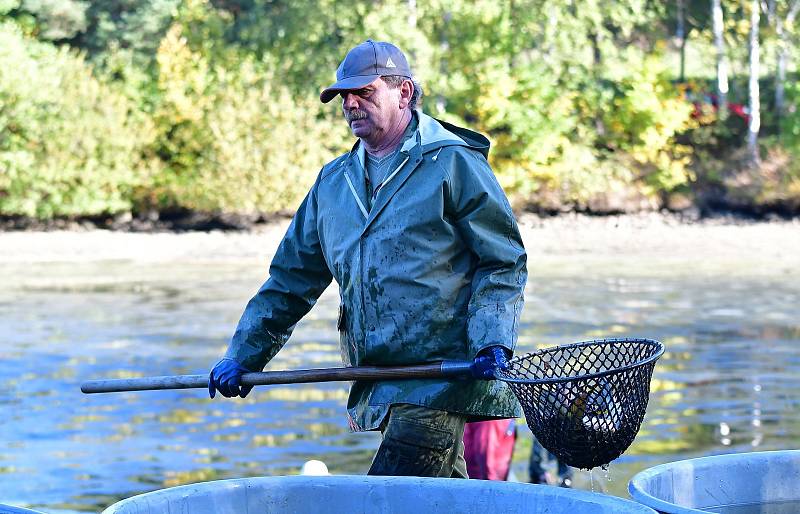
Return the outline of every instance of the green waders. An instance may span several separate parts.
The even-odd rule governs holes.
[[[386,420],[381,428],[383,439],[370,468],[368,475],[438,477],[468,478],[464,456],[463,436],[466,419],[465,415],[438,410],[410,404],[396,404],[391,407]]]

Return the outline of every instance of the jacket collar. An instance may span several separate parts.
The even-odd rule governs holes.
[[[419,111],[414,111],[413,115],[417,117],[418,125],[414,134],[404,142],[400,149],[397,168],[390,174],[391,180],[386,181],[374,200],[372,207],[367,214],[364,229],[366,230],[422,162],[424,154],[449,146],[467,146],[488,155],[489,142],[486,137],[478,133],[433,118]],[[366,190],[364,183],[365,157],[364,145],[357,141],[351,151],[345,169],[348,186],[362,214],[366,212],[363,205],[367,205]]]
[[[419,135],[418,141],[414,138],[409,138],[404,144],[400,151],[408,151],[412,146],[418,142],[421,146],[430,148],[451,145],[466,145],[466,142],[460,137],[444,128],[437,120],[421,112],[417,112],[418,120],[418,125],[417,132]]]

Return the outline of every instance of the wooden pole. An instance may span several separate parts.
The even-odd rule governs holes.
[[[387,380],[433,378],[451,378],[470,375],[472,362],[468,361],[445,361],[436,363],[408,366],[390,367],[368,366],[260,372],[243,374],[241,381],[241,385],[266,385],[363,380]],[[96,380],[84,382],[81,386],[81,391],[87,394],[97,393],[160,390],[203,388],[208,388],[208,375],[178,375],[122,379]]]

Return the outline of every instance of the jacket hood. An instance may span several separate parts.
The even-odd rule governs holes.
[[[469,147],[480,152],[487,158],[490,146],[489,139],[477,132],[436,119],[416,110],[418,121],[418,134],[423,153],[438,149],[445,146],[457,145]],[[417,143],[416,138],[409,138],[400,150],[407,151]]]

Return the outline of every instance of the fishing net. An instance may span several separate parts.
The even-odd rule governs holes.
[[[664,353],[664,346],[655,340],[626,338],[596,340],[548,348],[512,359],[507,370],[496,373],[497,378],[508,383],[523,407],[527,423],[540,443],[563,463],[575,467],[587,469],[606,464],[620,456],[633,442],[645,414],[648,401],[650,380],[656,360]]]

